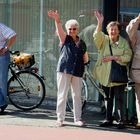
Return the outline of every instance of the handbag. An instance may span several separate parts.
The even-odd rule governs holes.
[[[117,83],[127,83],[128,82],[127,67],[123,65],[121,65],[114,60],[112,60],[111,65],[110,78],[110,82]],[[109,46],[111,55],[113,56],[113,55],[112,49],[110,43],[109,41]]]

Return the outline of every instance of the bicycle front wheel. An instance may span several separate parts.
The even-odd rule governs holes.
[[[45,97],[45,86],[43,81],[41,77],[37,74],[33,72],[26,70],[22,71],[20,71],[18,72],[9,79],[8,84],[8,96],[11,103],[16,107],[23,110],[30,110],[36,108],[41,104]]]
[[[81,96],[82,106],[82,110],[83,110],[88,99],[88,90],[87,85],[84,79],[82,81],[82,87]],[[73,113],[73,101],[72,100],[71,91],[69,91],[68,96],[67,105],[71,112],[72,111]]]

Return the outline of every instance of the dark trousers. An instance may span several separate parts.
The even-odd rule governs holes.
[[[114,98],[115,96],[115,100],[116,104],[115,102],[117,112],[119,119],[119,121],[123,121],[125,117],[124,116],[124,90],[126,86],[127,85],[120,85],[122,86],[107,87],[102,86],[103,89],[105,93],[107,98],[105,99],[106,115],[106,120],[112,121],[113,119],[113,114],[112,116],[113,112]]]

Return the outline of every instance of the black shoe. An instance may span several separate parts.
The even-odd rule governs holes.
[[[119,129],[125,129],[126,127],[123,122],[118,122],[117,127]]]
[[[140,123],[137,123],[135,126],[136,129],[140,129]]]
[[[3,113],[8,105],[6,105],[8,104],[4,105],[0,107],[1,109],[0,113]]]
[[[113,125],[112,121],[106,120],[98,126],[102,127],[106,127],[111,126]]]

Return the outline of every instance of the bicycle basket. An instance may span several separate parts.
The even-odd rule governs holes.
[[[20,55],[14,55],[12,56],[13,62],[17,65],[19,69],[24,69],[29,68],[35,64],[35,60],[34,55],[26,53],[20,53]]]

